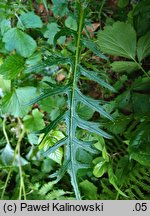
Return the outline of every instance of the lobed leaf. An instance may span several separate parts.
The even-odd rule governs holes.
[[[80,73],[91,80],[95,81],[96,82],[101,86],[108,89],[109,90],[113,92],[116,92],[116,90],[110,85],[103,80],[99,77],[98,73],[91,71],[89,71],[84,68],[80,65],[79,66]]]
[[[113,24],[113,26],[107,26],[103,29],[105,30],[100,31],[98,35],[98,44],[100,48],[100,50],[104,52],[105,53],[116,56],[119,56],[131,59],[134,59],[136,54],[136,33],[134,29],[130,24],[118,21]]]
[[[80,89],[76,89],[75,94],[76,92],[76,99],[80,101],[88,106],[94,110],[98,112],[105,117],[111,120],[113,120],[113,118],[102,108],[103,107],[99,105],[100,101],[95,100],[88,97],[82,94],[79,90]]]
[[[5,46],[8,51],[11,51],[15,49],[18,54],[24,57],[28,57],[31,56],[36,49],[37,47],[35,40],[30,36],[22,31],[16,28],[12,28],[5,33],[3,37],[3,42],[5,42]]]
[[[25,62],[23,58],[17,54],[13,54],[15,55],[11,55],[6,58],[4,62],[0,67],[0,74],[2,74],[5,79],[8,80],[10,79],[11,80],[17,77],[19,73],[21,73],[22,72],[24,68],[24,64]]]

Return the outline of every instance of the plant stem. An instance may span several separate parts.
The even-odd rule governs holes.
[[[21,140],[23,139],[25,132],[25,131],[24,129],[20,135],[18,142],[18,163],[19,167],[20,181],[20,186],[19,199],[20,201],[22,194],[22,190],[23,192],[24,200],[26,200],[26,194],[24,182],[23,174],[22,169],[21,161],[20,157],[21,159],[20,152]]]
[[[24,184],[21,165],[20,156],[20,145],[25,133],[25,130],[23,130],[19,138],[15,149],[14,154],[12,161],[12,166],[11,166],[7,175],[7,176],[3,190],[1,195],[1,199],[5,198],[4,197],[5,192],[10,178],[14,162],[15,162],[17,153],[18,151],[18,159],[19,157],[18,161],[19,165],[20,179],[21,179],[20,182],[21,182],[20,185],[21,185],[20,190],[23,190],[24,199],[26,199],[26,196]],[[11,147],[8,136],[6,132],[6,116],[4,116],[3,125],[3,132],[7,142],[7,145],[10,145]],[[21,194],[19,191],[19,197],[20,199],[20,194]]]
[[[72,131],[72,134],[70,134],[69,145],[70,143],[70,154],[71,160],[72,180],[75,193],[76,197],[76,199],[80,200],[81,199],[80,192],[78,186],[76,174],[76,171],[74,169],[75,160],[74,149],[74,143],[73,139],[75,131],[74,130],[74,125],[75,125],[74,121],[75,111],[74,112],[75,103],[76,103],[74,99],[75,90],[77,83],[76,84],[77,68],[79,63],[80,55],[80,42],[82,30],[83,19],[84,15],[84,11],[81,6],[80,16],[79,19],[79,23],[77,35],[78,35],[77,38],[76,48],[75,59],[73,74],[73,83],[71,95],[70,113],[70,121],[69,128],[70,126],[70,131]]]
[[[146,76],[150,79],[150,77],[148,73],[144,70],[140,63],[137,62],[136,59],[132,58],[133,60],[138,66]]]
[[[7,119],[6,115],[4,115],[3,124],[3,131],[7,144],[11,145],[10,144],[9,140],[6,130],[6,119]]]

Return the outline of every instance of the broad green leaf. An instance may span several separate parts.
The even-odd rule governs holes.
[[[122,109],[127,108],[128,108],[129,104],[130,106],[131,98],[131,92],[132,91],[129,90],[125,91],[116,98],[116,106]]]
[[[52,0],[52,5],[53,3],[52,10],[55,16],[63,16],[67,14],[68,12],[67,1],[65,0],[60,0],[62,1],[58,0]]]
[[[47,29],[45,33],[44,32],[44,37],[47,38],[48,38],[48,43],[52,45],[54,40],[54,38],[56,34],[56,33],[60,31],[58,24],[53,22],[54,23],[51,23],[47,25]],[[64,43],[66,38],[67,37],[63,36],[59,38],[58,41],[60,44]]]
[[[133,23],[134,25],[138,36],[142,36],[148,32],[150,28],[150,18],[149,14],[150,8],[149,0],[142,0],[137,3],[139,4],[136,4],[134,8],[131,17],[132,15]]]
[[[129,156],[125,156],[123,157],[119,160],[119,161],[117,165],[116,171],[116,175],[118,180],[118,184],[121,185],[125,183],[128,177],[128,176],[132,169],[132,164],[130,158],[129,160]]]
[[[5,165],[18,166],[19,166],[19,160],[18,155],[16,155],[15,160],[14,159],[14,150],[12,148],[9,143],[8,143],[2,151],[1,156],[0,155],[3,164]],[[25,159],[21,157],[20,160],[22,166],[26,165],[27,164],[28,164],[27,160],[25,160]],[[12,163],[13,161],[13,159],[14,161],[14,163]]]
[[[109,129],[107,130],[109,131],[113,134],[118,135],[118,134],[123,135],[127,127],[130,123],[132,120],[132,116],[126,116],[122,114],[121,114],[113,121],[115,122],[108,122],[105,124],[105,128]]]
[[[36,95],[36,88],[32,87],[23,87],[21,88],[15,89],[15,90],[10,93],[9,93],[3,97],[2,102],[2,111],[5,115],[5,113],[13,115],[15,117],[22,117],[26,114],[27,114],[30,109],[31,108],[24,105],[32,98]]]
[[[40,17],[36,15],[32,12],[28,12],[23,14],[19,17],[19,18],[18,22],[17,27],[30,28],[42,28],[43,25]]]
[[[116,176],[113,171],[113,169],[111,163],[108,167],[108,173],[109,181],[114,187],[118,192],[119,194],[125,197],[127,197],[127,195],[122,192],[118,186],[118,180]]]
[[[138,40],[137,49],[137,54],[139,62],[140,62],[146,57],[150,55],[150,30],[149,32]]]
[[[2,37],[6,31],[7,32],[11,27],[11,23],[10,20],[5,19],[0,23],[0,26]]]
[[[5,92],[9,92],[11,87],[11,81],[10,80],[6,80],[2,78],[4,77],[1,75],[0,76],[0,88]]]
[[[27,34],[24,32],[16,28],[12,28],[5,33],[3,38],[3,42],[5,42],[5,46],[8,51],[11,51],[15,49],[18,54],[24,57],[28,57],[31,56],[36,49],[37,46],[35,40]]]
[[[49,148],[54,146],[57,142],[62,140],[64,138],[64,134],[60,131],[54,131],[56,130],[52,131],[43,139],[43,137],[40,138],[39,142],[41,143],[39,147],[39,148],[44,150],[45,151],[46,151],[47,158],[48,157],[61,165],[62,161],[63,154],[63,150],[62,147],[56,148],[55,151],[48,154],[48,150]],[[42,139],[42,143],[41,141]]]
[[[113,62],[111,65],[113,71],[118,72],[124,72],[131,73],[139,69],[139,65],[137,63],[130,61],[115,61],[117,62]]]
[[[129,149],[130,157],[135,160],[139,162],[141,164],[145,166],[150,166],[150,124],[146,124],[146,123],[141,125],[132,137],[132,138],[129,144]]]
[[[103,175],[107,170],[107,163],[102,157],[101,159],[94,167],[93,173],[95,177],[96,176],[98,178],[103,176]]]
[[[132,96],[132,100],[134,112],[135,115],[144,115],[149,113],[150,109],[150,96],[149,94],[145,94],[133,93]]]
[[[49,97],[44,99],[40,101],[39,100],[39,104],[40,108],[48,113],[50,113],[50,117],[52,121],[55,120],[60,114],[62,108],[63,111],[63,109],[66,104],[65,96],[64,98],[62,94],[61,96],[57,95],[55,96]],[[49,101],[49,103],[46,102]]]
[[[123,8],[127,6],[129,2],[129,0],[118,0],[117,3],[120,8]]]
[[[80,185],[81,191],[85,198],[85,199],[90,200],[97,200],[98,198],[97,192],[97,188],[94,184],[87,180],[84,180],[84,181],[80,183]]]
[[[81,118],[85,120],[90,120],[88,119],[92,118],[93,115],[95,111],[87,106],[81,103],[78,103],[77,110],[76,110],[80,118]]]
[[[77,31],[77,23],[75,18],[71,16],[68,16],[66,20],[65,21],[65,26],[75,31]]]
[[[95,148],[102,152],[102,156],[104,160],[105,159],[106,162],[109,162],[109,158],[108,153],[106,147],[104,138],[100,136],[97,136],[97,140],[99,141],[94,144]]]
[[[41,53],[34,53],[33,55],[29,57],[26,61],[26,64],[29,66],[33,66],[37,64],[42,60],[42,56]]]
[[[136,79],[132,85],[132,89],[136,91],[147,91],[145,92],[149,91],[150,87],[150,81],[149,77],[140,77]]]
[[[9,80],[10,78],[10,80],[16,78],[18,74],[22,72],[24,68],[24,63],[25,63],[23,58],[20,56],[16,54],[12,55],[11,55],[6,58],[4,62],[0,67],[0,74],[2,74],[4,78],[5,79]]]
[[[136,50],[136,33],[133,27],[129,24],[118,21],[113,24],[113,26],[107,26],[103,29],[105,30],[100,31],[98,35],[98,45],[100,46],[100,50],[105,53],[116,56],[121,56],[126,58],[133,59],[135,58]]]
[[[52,146],[47,149],[43,154],[44,155],[48,155],[54,152],[60,147],[67,143],[67,141],[68,137],[64,137],[66,138],[63,138],[58,141]],[[39,147],[41,150],[43,146],[44,148],[43,142],[42,142]]]
[[[45,124],[43,119],[43,115],[38,109],[34,109],[33,111],[32,109],[32,115],[26,115],[23,120],[24,121],[24,125],[26,129],[30,132],[36,131],[41,129],[44,128]]]

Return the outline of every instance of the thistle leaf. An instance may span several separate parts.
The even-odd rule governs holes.
[[[99,77],[98,73],[91,71],[89,71],[84,68],[80,65],[79,66],[80,73],[91,80],[95,81],[96,82],[101,86],[108,89],[109,90],[113,92],[117,92],[116,91],[112,86],[107,83],[102,79]]]

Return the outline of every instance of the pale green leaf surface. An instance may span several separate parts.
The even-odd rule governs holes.
[[[19,73],[23,71],[24,67],[24,63],[25,63],[23,58],[20,56],[16,54],[12,55],[11,55],[6,58],[4,62],[0,67],[0,74],[2,74],[4,78],[8,80],[11,79],[9,80],[16,78]]]
[[[139,65],[137,63],[130,61],[115,61],[117,62],[113,62],[111,65],[113,71],[118,72],[124,72],[131,73],[139,69]]]
[[[9,92],[11,87],[11,81],[9,80],[5,80],[1,74],[0,77],[0,88],[5,92]]]
[[[68,16],[66,20],[65,21],[65,26],[75,31],[77,30],[77,23],[75,18],[71,16]]]
[[[43,128],[44,128],[45,124],[43,119],[43,115],[38,109],[34,109],[33,111],[32,109],[32,115],[26,115],[23,120],[24,121],[24,125],[26,129],[30,132],[39,130]]]
[[[4,114],[8,113],[14,116],[15,117],[22,117],[26,114],[27,114],[30,109],[30,107],[25,106],[25,102],[26,103],[32,98],[36,95],[36,88],[32,87],[24,87],[16,89],[13,92],[6,94],[2,100],[2,111]]]
[[[33,13],[34,12],[29,12],[22,14],[19,18],[17,25],[18,27],[31,28],[42,28],[43,25],[42,22],[41,18]]]
[[[35,40],[30,36],[24,32],[16,28],[12,28],[5,33],[3,38],[3,42],[5,42],[5,46],[8,51],[11,51],[15,49],[18,54],[24,57],[28,57],[31,56],[36,49],[37,46]]]
[[[6,31],[7,32],[11,27],[11,23],[10,20],[5,19],[0,23],[0,26],[2,37]]]
[[[110,54],[108,55],[120,56],[131,59],[133,59],[135,58],[136,50],[136,33],[132,26],[129,24],[122,22],[118,21],[113,24],[113,26],[107,26],[103,29],[105,30],[100,31],[98,35],[98,45],[100,46],[100,50],[105,53]]]
[[[84,180],[84,181],[80,183],[80,187],[82,192],[84,195],[86,199],[91,200],[97,200],[97,188],[94,184],[87,180]]]
[[[101,161],[98,162],[94,167],[93,173],[95,177],[96,176],[98,178],[104,176],[102,175],[106,172],[107,168],[107,162],[102,158],[101,157]]]
[[[14,151],[10,145],[9,142],[2,151],[1,155],[1,159],[4,165],[6,165],[19,166],[19,160],[18,155],[16,155],[15,160],[14,159]],[[21,157],[20,160],[22,166],[26,165],[28,163],[26,159],[25,161],[25,159]],[[13,159],[14,160],[14,162],[12,165]]]
[[[52,45],[54,40],[54,38],[56,34],[56,33],[60,31],[58,24],[53,22],[54,23],[51,23],[47,25],[47,29],[45,33],[44,32],[44,37],[47,38],[48,38],[48,43]],[[61,45],[62,42],[63,44],[64,42],[66,38],[67,37],[63,36],[59,38],[58,41]]]
[[[150,166],[150,125],[148,124],[146,125],[141,125],[134,135],[133,136],[129,144],[129,149],[130,157],[135,160],[139,162],[141,164],[145,166]]]
[[[150,30],[149,32],[138,40],[137,49],[137,54],[139,62],[140,62],[146,57],[150,55]]]

